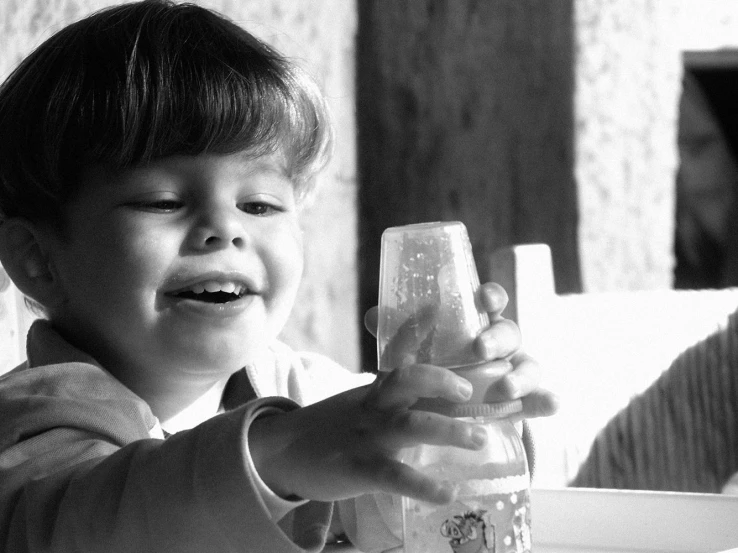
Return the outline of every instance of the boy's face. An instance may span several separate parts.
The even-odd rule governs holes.
[[[110,371],[120,374],[136,371],[173,371],[190,377],[228,374],[242,367],[279,334],[292,307],[302,273],[303,253],[293,183],[286,177],[278,155],[252,158],[240,153],[228,155],[176,156],[115,174],[97,167],[83,174],[81,192],[66,208],[64,234],[53,249],[53,264],[61,289],[62,303],[51,311],[51,318],[68,339],[98,359]]]

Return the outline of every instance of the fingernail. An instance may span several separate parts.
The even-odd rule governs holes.
[[[496,340],[488,336],[483,336],[482,339],[482,352],[481,352],[485,359],[490,359],[494,358],[497,354],[498,348],[498,344]]]
[[[481,427],[473,427],[471,435],[471,439],[475,446],[480,447],[485,446],[487,439],[487,434],[485,429]]]
[[[456,391],[458,396],[461,400],[467,400],[471,398],[473,392],[473,388],[470,382],[466,380],[458,382]]]

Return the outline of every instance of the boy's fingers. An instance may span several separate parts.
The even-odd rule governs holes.
[[[439,306],[432,304],[427,304],[405,320],[386,344],[382,352],[381,367],[398,368],[415,362],[418,350],[422,342],[433,328]],[[374,306],[365,313],[364,324],[368,331],[376,338],[379,331],[379,314],[378,307]]]
[[[482,309],[488,313],[493,321],[498,319],[507,306],[509,301],[508,294],[502,286],[493,282],[488,282],[481,284],[477,294]],[[366,311],[364,318],[364,323],[365,327],[373,336],[377,337],[378,319],[378,306],[373,306]]]
[[[559,398],[553,393],[547,390],[537,390],[522,398],[523,408],[521,415],[522,418],[531,418],[551,416],[557,412],[559,408]]]
[[[439,414],[420,410],[404,410],[398,412],[390,418],[382,430],[381,443],[382,447],[394,450],[415,446],[420,443],[443,446],[450,446],[474,450],[479,449],[486,443],[487,435],[483,427]]]
[[[431,365],[416,364],[386,372],[379,375],[366,396],[365,405],[371,408],[382,411],[389,411],[409,408],[421,398],[431,398],[438,397],[457,402],[467,401],[471,397],[472,387],[468,381],[447,369]]]
[[[406,366],[415,362],[420,345],[426,338],[434,326],[438,310],[438,306],[434,304],[427,304],[419,309],[402,323],[386,345],[383,352],[380,366],[394,369]]]
[[[474,343],[475,353],[482,359],[488,360],[506,357],[515,352],[520,348],[522,339],[519,327],[513,321],[503,318],[499,318],[477,336]]]
[[[456,497],[454,491],[448,482],[438,482],[423,475],[408,465],[396,460],[370,456],[356,460],[355,468],[359,478],[363,478],[376,487],[377,491],[401,495],[436,504],[448,504]]]
[[[476,339],[475,348],[481,359],[489,359],[506,356],[518,349],[521,340],[518,326],[500,316],[508,303],[508,295],[502,286],[493,282],[481,284],[477,296],[482,310],[487,311],[493,324]],[[395,368],[411,362],[420,344],[434,325],[437,305],[429,304],[414,317],[410,318],[403,323],[385,348],[382,355],[382,366]],[[365,313],[364,322],[365,327],[375,338],[378,334],[379,314],[378,306],[374,306]]]
[[[525,353],[518,351],[509,358],[514,368],[497,381],[492,388],[493,392],[499,394],[499,397],[494,397],[499,401],[522,398],[538,389],[541,377],[541,368],[537,361]]]
[[[478,292],[478,298],[481,304],[482,309],[488,313],[493,321],[500,317],[507,305],[509,300],[508,295],[504,288],[499,284],[492,282],[482,283]]]

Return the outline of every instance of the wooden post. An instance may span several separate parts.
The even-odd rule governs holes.
[[[360,0],[357,52],[357,105],[359,181],[359,223],[360,311],[376,304],[380,237],[385,227],[434,220],[460,220],[467,225],[481,276],[489,274],[488,258],[495,249],[515,243],[543,242],[551,246],[558,292],[573,292],[581,289],[577,240],[577,212],[573,154],[573,0],[453,0]],[[375,369],[375,341],[366,333],[362,344],[363,368]]]

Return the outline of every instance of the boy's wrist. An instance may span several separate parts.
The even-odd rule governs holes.
[[[300,500],[285,484],[284,479],[279,477],[280,467],[280,452],[284,450],[284,445],[287,441],[284,430],[278,423],[279,415],[282,411],[275,409],[268,409],[258,415],[248,426],[245,430],[246,434],[244,438],[253,464],[257,473],[263,482],[275,495],[288,500]]]

